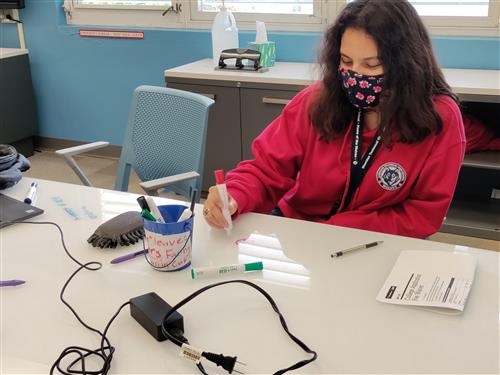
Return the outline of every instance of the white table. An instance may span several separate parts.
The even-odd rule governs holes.
[[[284,251],[256,248],[253,255],[262,258],[271,269],[241,276],[265,288],[274,298],[288,322],[290,330],[318,353],[318,359],[299,372],[311,373],[499,373],[499,253],[475,249],[459,249],[451,245],[257,214],[245,214],[238,219],[231,234],[210,229],[201,216],[201,206],[197,206],[193,253],[193,266],[219,265],[242,262],[254,259],[238,251],[235,241],[248,236],[255,231],[278,238]],[[0,229],[0,279],[26,279],[23,286],[0,288],[0,374],[46,373],[63,348],[72,344],[93,348],[99,347],[99,337],[81,326],[59,299],[60,288],[77,266],[63,253],[58,233],[53,226],[20,224]],[[172,305],[196,289],[222,279],[191,280],[189,270],[172,273],[154,271],[141,257],[115,266],[108,263],[112,258],[141,248],[137,246],[104,251],[87,245],[86,239],[101,222],[121,212],[137,209],[135,195],[131,194],[40,180],[37,205],[46,213],[33,220],[58,222],[63,228],[70,251],[81,261],[99,260],[105,266],[98,272],[82,271],[69,286],[65,296],[87,323],[102,330],[116,309],[130,298],[154,291]],[[307,357],[283,332],[276,315],[262,296],[245,285],[232,285],[212,289],[179,310],[184,315],[186,335],[193,345],[214,352],[234,355],[247,364],[246,373],[270,373]],[[446,316],[418,309],[378,303],[375,297],[401,251],[406,249],[453,251],[470,251],[478,256],[476,278],[464,314],[457,316]],[[168,342],[157,343],[130,315],[127,307],[113,323],[109,336],[117,350],[112,363],[111,374],[197,373],[196,367],[178,356],[178,347]],[[337,259],[330,259],[331,250],[383,239],[384,244],[374,249],[358,251]],[[16,186],[2,192],[19,199],[23,198],[31,181],[25,178]],[[206,368],[209,373],[224,373],[207,363]],[[65,208],[79,216],[76,220]]]

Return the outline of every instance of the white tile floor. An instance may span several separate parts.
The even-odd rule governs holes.
[[[32,164],[31,169],[25,173],[26,176],[63,182],[79,184],[81,183],[79,179],[61,157],[57,156],[51,150],[43,150],[28,158]],[[113,190],[118,160],[114,158],[90,156],[77,156],[75,159],[83,170],[94,186]],[[500,242],[496,241],[455,235],[444,233],[437,233],[429,239],[436,241],[466,246],[476,247],[486,249],[500,251]],[[140,180],[132,170],[129,187],[129,191],[136,193],[145,193],[139,185]]]

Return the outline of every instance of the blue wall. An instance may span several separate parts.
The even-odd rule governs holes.
[[[114,144],[121,144],[127,119],[132,90],[140,84],[164,85],[164,70],[173,67],[211,56],[211,41],[210,32],[206,30],[180,30],[146,29],[144,40],[128,40],[79,38],[77,27],[66,25],[60,0],[51,1],[27,0],[25,9],[21,10],[21,17],[24,22],[26,43],[29,50],[33,81],[38,109],[40,136],[81,141],[107,140]],[[459,68],[500,69],[499,38],[449,37],[434,37],[433,41],[439,62],[444,67]],[[317,47],[322,39],[319,33],[270,33],[270,39],[276,42],[279,61],[313,61],[317,53]],[[15,25],[0,25],[0,47],[19,47]],[[240,32],[240,45],[245,45],[255,37],[253,32]]]

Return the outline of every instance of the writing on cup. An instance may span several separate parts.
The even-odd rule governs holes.
[[[191,243],[190,232],[167,235],[146,231],[147,255],[152,266],[159,268],[165,268],[165,270],[176,270],[190,264],[191,260]]]

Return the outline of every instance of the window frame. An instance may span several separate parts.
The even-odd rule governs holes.
[[[73,4],[73,10],[67,14],[67,24],[77,26],[158,28],[199,29],[210,29],[215,14],[209,13],[203,14],[197,10],[193,13],[192,8],[197,8],[197,0],[172,0],[173,4],[178,3],[182,5],[182,12],[178,14],[170,12],[163,16],[161,15],[166,8],[155,6],[148,6],[148,8],[137,6],[97,5],[86,5],[78,4],[76,0],[71,0]],[[323,32],[329,24],[333,23],[338,13],[346,4],[348,0],[314,0],[319,4],[314,16],[294,15],[284,15],[254,14],[234,14],[239,30],[255,30],[255,20],[265,21],[267,31]],[[455,36],[500,36],[499,20],[500,12],[500,1],[490,0],[489,17],[461,17],[421,16],[432,35]]]

